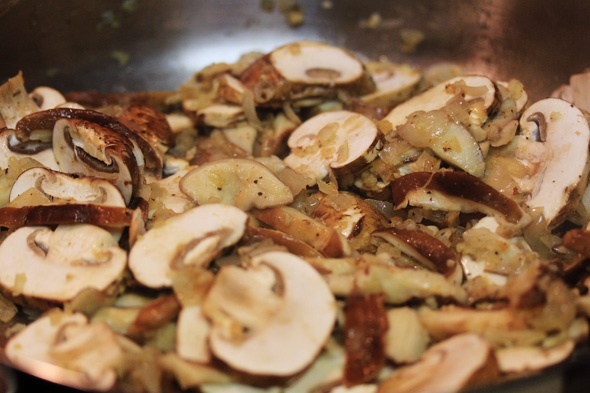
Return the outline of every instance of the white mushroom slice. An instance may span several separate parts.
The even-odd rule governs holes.
[[[251,261],[253,273],[251,277],[261,277],[254,281],[239,281],[244,275],[233,275],[234,280],[221,281],[220,277],[225,276],[224,270],[233,270],[239,268],[227,266],[222,268],[211,292],[216,292],[216,285],[224,285],[229,297],[214,299],[218,302],[203,306],[235,313],[227,315],[239,323],[249,311],[265,318],[254,324],[241,340],[232,339],[226,335],[224,326],[213,324],[210,336],[210,345],[214,354],[233,368],[250,374],[259,375],[287,376],[295,374],[311,364],[327,341],[332,331],[336,316],[336,302],[325,282],[316,270],[301,258],[285,252],[271,251],[253,257]],[[253,300],[258,298],[234,292],[232,297],[232,288],[242,288],[249,291],[262,291],[255,286],[265,283],[267,294],[266,301],[248,304],[248,300]],[[276,277],[271,282],[266,277],[270,273]],[[206,303],[214,300],[207,298]]]
[[[99,227],[86,224],[58,226],[54,231],[46,227],[23,227],[10,234],[0,246],[0,285],[14,294],[60,302],[70,300],[85,288],[94,288],[102,292],[122,277],[126,265],[127,257],[125,251],[118,247],[117,242],[109,232]]]
[[[583,112],[579,109],[566,101],[555,98],[548,98],[532,104],[523,114],[520,121],[521,131],[525,136],[546,146],[549,150],[547,162],[540,170],[541,176],[531,198],[526,202],[529,207],[543,209],[543,214],[550,228],[556,226],[564,220],[568,213],[575,209],[588,183],[588,173],[590,169],[590,160],[588,146],[590,142],[590,126]]]
[[[210,324],[200,306],[194,306],[184,307],[178,317],[176,336],[176,351],[180,357],[186,360],[202,363],[209,363],[211,356],[208,344],[208,337],[210,328]]]
[[[197,113],[198,122],[211,127],[223,128],[231,126],[240,121],[245,119],[243,106],[222,104],[214,104],[198,110]]]
[[[74,177],[64,173],[57,172],[42,168],[31,168],[20,175],[15,182],[10,192],[9,200],[12,202],[17,198],[33,189],[38,191],[47,197],[51,204],[72,202],[73,203],[89,203],[114,206],[126,207],[125,202],[119,190],[111,183],[103,179],[92,178],[88,177]]]
[[[36,88],[30,93],[30,97],[36,102],[40,110],[45,110],[55,108],[64,104],[66,104],[66,100],[64,96],[57,90],[53,88],[45,86],[41,86]]]
[[[409,98],[416,88],[422,77],[420,72],[408,65],[385,62],[369,62],[364,63],[371,74],[376,85],[376,92],[362,96],[361,99],[366,102],[387,107],[392,107],[404,101]]]
[[[341,48],[321,43],[308,41],[303,41],[283,46],[273,51],[269,57],[272,64],[283,77],[292,82],[310,84],[341,85],[353,82],[360,78],[364,72],[362,63],[353,55]]]
[[[467,101],[478,99],[483,99],[483,106],[486,112],[493,110],[497,101],[496,94],[497,89],[493,81],[486,77],[482,76],[460,76],[439,84],[420,94],[413,97],[392,109],[384,119],[390,122],[393,130],[400,125],[404,124],[408,119],[409,115],[417,111],[430,111],[443,108],[458,93],[464,96]],[[453,88],[454,83],[458,85],[464,83],[464,92],[459,88],[457,89]]]
[[[116,369],[122,365],[123,359],[123,352],[113,332],[103,323],[89,323],[86,317],[81,313],[70,314],[54,309],[32,323],[9,340],[5,349],[5,353],[10,362],[17,367],[38,377],[47,379],[59,384],[85,390],[106,391],[113,387],[117,378]]]
[[[417,363],[398,369],[392,376],[388,378],[379,386],[378,393],[443,393],[458,392],[468,386],[493,380],[499,376],[498,366],[496,362],[492,348],[487,341],[473,334],[458,335],[432,346],[425,352]]]
[[[208,264],[225,248],[234,244],[242,238],[248,216],[241,210],[229,205],[210,204],[196,207],[176,216],[171,217],[161,224],[148,231],[135,242],[129,254],[129,266],[135,278],[142,284],[152,288],[168,287],[172,285],[172,275],[175,270],[186,264],[195,264],[201,266]]]
[[[345,89],[357,95],[373,92],[375,88],[373,80],[365,70],[361,61],[351,53],[344,49],[319,42],[301,41],[279,47],[266,56],[260,58],[254,62],[240,75],[240,79],[244,86],[253,92],[255,101],[259,104],[279,104],[286,100],[298,100],[313,97],[335,96],[337,89]]]
[[[540,370],[559,363],[563,361],[569,357],[575,348],[575,343],[572,339],[553,347],[545,348],[530,346],[516,346],[501,348],[496,351],[496,356],[501,371],[505,373],[518,373],[535,371]]]
[[[331,169],[337,174],[354,173],[364,168],[377,157],[378,151],[381,146],[379,132],[376,126],[369,118],[353,112],[345,111],[337,111],[319,114],[306,121],[293,131],[288,140],[288,145],[292,152],[284,160],[287,165],[297,172],[311,175],[318,179],[322,179],[329,175]]]
[[[5,170],[9,167],[9,160],[11,157],[22,158],[28,157],[37,161],[44,167],[54,170],[59,170],[59,166],[56,160],[52,149],[46,148],[37,152],[33,151],[28,151],[25,149],[18,149],[18,142],[14,134],[14,130],[7,129],[0,132],[0,169]]]
[[[142,154],[128,138],[96,123],[78,119],[59,119],[55,124],[53,132],[53,150],[60,169],[65,172],[99,177],[111,181],[117,186],[128,204],[137,191],[139,184],[139,165],[136,154]]]
[[[233,205],[245,211],[249,210],[255,207],[260,209],[275,206],[288,204],[293,201],[293,195],[288,187],[280,181],[272,171],[262,164],[252,159],[239,159],[221,159],[201,166],[191,170],[183,177],[180,183],[181,190],[198,204],[217,203]]]
[[[28,94],[24,85],[24,80],[21,71],[15,77],[8,79],[8,81],[0,86],[0,117],[4,122],[7,129],[14,129],[19,120],[29,114],[39,111],[39,108],[33,99]]]

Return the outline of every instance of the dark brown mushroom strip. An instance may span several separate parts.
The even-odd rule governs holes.
[[[434,172],[417,172],[406,175],[394,180],[391,184],[393,202],[398,210],[409,205],[426,207],[435,210],[459,211],[467,213],[478,212],[494,216],[512,225],[522,227],[529,221],[529,217],[519,206],[515,201],[505,196],[495,189],[476,177],[463,172],[448,171]]]
[[[343,379],[346,386],[352,386],[373,381],[378,375],[385,363],[386,358],[385,351],[385,337],[388,327],[388,323],[382,296],[377,294],[366,295],[354,294],[349,297],[345,312],[345,330],[344,345],[346,356]]]
[[[108,227],[125,227],[130,224],[133,210],[121,207],[110,206],[91,204],[66,204],[62,205],[49,205],[27,206],[18,208],[14,207],[6,207],[0,208],[0,227],[16,228],[24,226],[49,225],[54,225],[84,223]]]
[[[372,233],[376,236],[394,245],[398,245],[404,252],[404,244],[410,247],[414,252],[410,251],[409,255],[417,253],[430,262],[438,272],[448,277],[454,274],[458,267],[460,270],[459,256],[450,248],[433,236],[423,231],[419,230],[406,229],[397,227],[391,227]]]

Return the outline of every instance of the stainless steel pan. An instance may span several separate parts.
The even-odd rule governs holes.
[[[522,80],[533,100],[549,95],[554,88],[567,81],[570,74],[579,72],[590,66],[590,2],[583,0],[431,0],[427,1],[409,0],[297,0],[306,15],[303,24],[296,28],[290,27],[279,10],[263,11],[260,0],[109,0],[93,1],[71,0],[0,0],[0,80],[4,81],[22,69],[28,87],[49,85],[64,91],[94,89],[106,91],[161,90],[174,89],[195,71],[213,62],[236,60],[240,54],[253,50],[267,51],[283,43],[304,38],[325,41],[346,47],[368,58],[386,57],[395,62],[408,62],[421,67],[444,61],[458,63],[473,72],[483,73],[499,79],[516,78]],[[487,388],[487,392],[543,392],[572,391],[590,382],[586,371],[590,366],[589,353],[581,351],[573,361],[524,380]],[[403,29],[417,29],[424,33],[424,40],[412,54],[403,52],[400,34]],[[18,371],[16,381],[18,391],[53,390],[55,385],[40,385],[40,381]],[[365,23],[374,13],[382,19],[376,28],[368,28]],[[8,379],[11,385],[14,391],[14,379]]]

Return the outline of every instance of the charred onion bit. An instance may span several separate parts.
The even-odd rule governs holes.
[[[255,103],[263,105],[277,105],[281,106],[284,100],[295,100],[312,97],[334,97],[339,89],[349,91],[356,95],[370,93],[375,90],[375,85],[371,77],[366,71],[361,61],[352,54],[344,49],[317,42],[303,41],[283,46],[254,62],[243,72],[240,78],[245,87],[253,91]]]
[[[6,207],[0,208],[0,227],[15,228],[25,226],[70,224],[83,223],[92,224],[103,227],[124,227],[129,226],[133,214],[133,210],[123,207],[92,204],[66,204],[62,205],[42,205],[18,207]]]
[[[466,213],[472,213],[477,212],[493,216],[511,227],[521,228],[528,224],[530,218],[519,206],[515,201],[505,196],[476,177],[463,172],[446,171],[432,173],[428,172],[415,172],[401,177],[393,181],[391,185],[393,200],[397,210],[409,206],[418,206],[434,210],[460,211]]]
[[[344,369],[344,385],[352,386],[373,381],[377,376],[385,363],[385,337],[388,327],[387,318],[381,295],[374,294],[368,295],[355,294],[349,297],[345,312],[345,334],[344,343],[346,354],[346,359]]]
[[[419,230],[406,229],[397,227],[392,227],[372,233],[376,236],[400,248],[404,253],[412,257],[422,264],[426,267],[432,268],[447,277],[454,276],[461,267],[459,261],[459,257],[456,253],[435,237],[423,231]]]

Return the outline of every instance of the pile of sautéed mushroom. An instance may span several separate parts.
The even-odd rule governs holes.
[[[532,103],[519,80],[496,80],[446,65],[420,70],[406,64],[362,60],[345,48],[301,40],[265,53],[248,53],[232,64],[218,63],[201,70],[175,91],[114,94],[95,92],[60,92],[49,87],[27,88],[22,73],[0,85],[0,165],[3,171],[0,181],[0,311],[5,356],[12,365],[42,377],[58,369],[60,383],[84,389],[157,392],[198,388],[203,392],[455,392],[538,371],[563,361],[588,340],[590,231],[589,146],[590,75],[578,74],[548,97]]]

